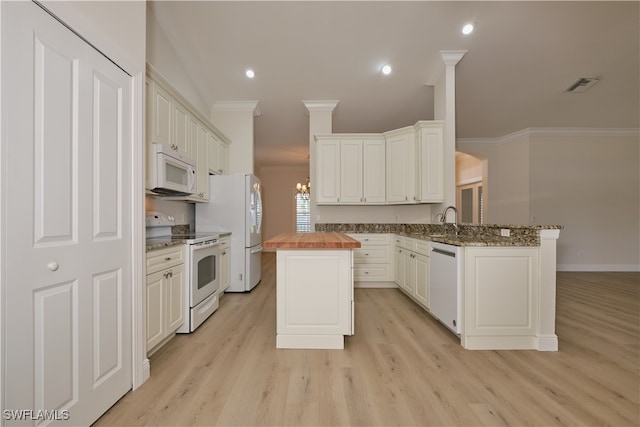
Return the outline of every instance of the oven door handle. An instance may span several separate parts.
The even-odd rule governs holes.
[[[254,248],[251,249],[250,254],[254,254],[257,253],[262,252],[263,248],[262,245],[259,245]]]

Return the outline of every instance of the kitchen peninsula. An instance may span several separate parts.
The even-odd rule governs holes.
[[[362,242],[362,249],[355,250],[355,287],[396,287],[459,336],[461,345],[467,349],[487,350],[492,349],[533,349],[541,351],[558,351],[558,340],[555,330],[556,292],[556,244],[562,225],[494,225],[460,224],[445,230],[442,224],[347,224],[315,224],[316,231],[330,231],[347,233]],[[449,284],[444,289],[438,272],[447,258],[442,256],[443,246],[456,260],[444,282]],[[446,319],[440,314],[443,303],[449,307]]]
[[[353,250],[361,247],[361,243],[341,232],[317,232],[315,233],[283,233],[262,243],[265,249],[275,249],[277,253],[276,281],[277,293],[276,301],[277,319],[276,348],[332,349],[344,349],[344,335],[354,335],[353,274]]]

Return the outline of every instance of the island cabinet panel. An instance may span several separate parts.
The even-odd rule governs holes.
[[[352,335],[354,331],[353,318],[353,296],[352,251],[341,249],[336,250],[320,249],[303,249],[299,250],[277,250],[277,348],[344,348],[344,335]]]
[[[460,343],[467,349],[524,349],[537,348],[539,321],[539,275],[538,248],[509,248],[489,247],[475,248],[467,247],[465,253],[464,316],[464,325]]]

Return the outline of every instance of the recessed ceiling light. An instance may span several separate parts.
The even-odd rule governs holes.
[[[253,79],[255,76],[255,72],[251,69],[247,69],[245,73],[246,77]]]
[[[388,75],[390,74],[392,70],[391,66],[387,64],[382,67],[381,70],[384,75]]]
[[[468,35],[472,33],[474,29],[474,24],[472,23],[468,23],[464,25],[462,29],[462,32],[464,35]]]

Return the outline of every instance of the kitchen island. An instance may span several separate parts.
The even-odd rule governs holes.
[[[276,348],[335,349],[344,349],[344,335],[354,335],[353,276],[353,249],[360,248],[360,242],[340,232],[317,232],[315,233],[283,233],[262,243],[264,249],[276,249],[276,299],[277,325]]]

